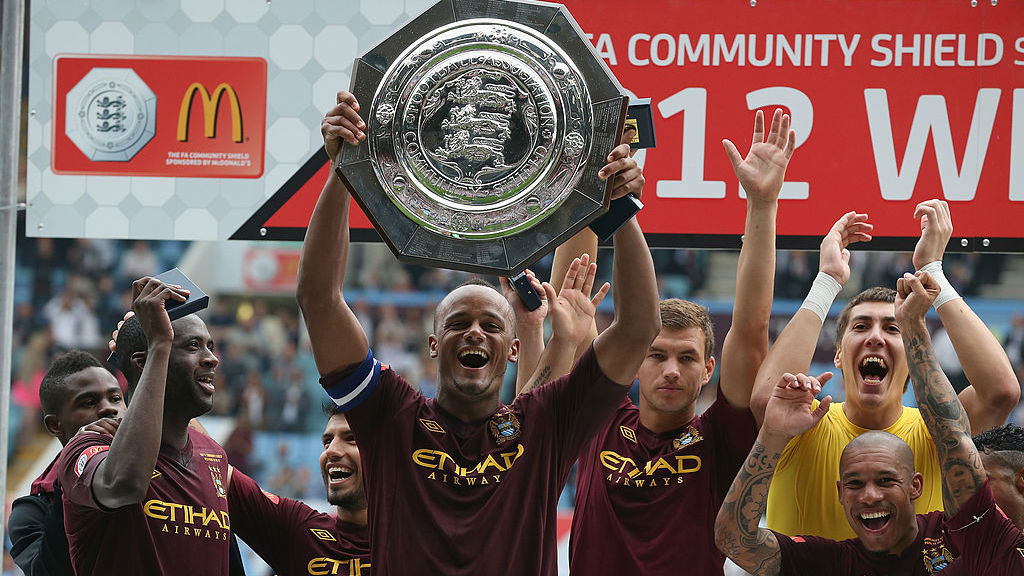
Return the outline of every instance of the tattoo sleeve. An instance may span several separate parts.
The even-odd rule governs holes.
[[[733,482],[718,515],[715,528],[715,541],[720,550],[738,565],[755,576],[775,576],[781,571],[781,553],[775,534],[758,526],[765,511],[769,486],[781,453],[770,451],[761,444],[759,438]]]
[[[946,515],[951,516],[983,485],[987,478],[982,462],[971,438],[969,419],[954,390],[938,363],[926,326],[917,326],[902,332],[916,399],[923,418],[936,446],[942,477],[943,497]]]

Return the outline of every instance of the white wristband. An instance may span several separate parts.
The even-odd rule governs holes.
[[[823,324],[834,300],[843,287],[830,275],[819,271],[813,282],[808,294],[800,307],[805,308],[815,313],[820,318]]]
[[[933,261],[921,267],[920,271],[928,272],[936,281],[940,287],[940,291],[933,304],[933,306],[936,310],[949,301],[962,298],[953,287],[944,275],[941,261]]]

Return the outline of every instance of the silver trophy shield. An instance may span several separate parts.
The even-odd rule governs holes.
[[[335,168],[391,250],[403,261],[488,274],[514,275],[607,211],[612,181],[601,182],[596,175],[619,140],[629,98],[563,5],[525,0],[442,0],[355,61],[351,90],[363,107],[367,139],[358,146],[345,146]]]

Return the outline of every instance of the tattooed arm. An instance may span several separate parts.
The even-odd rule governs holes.
[[[759,522],[765,511],[769,485],[782,452],[791,439],[814,427],[828,411],[832,397],[827,397],[813,410],[813,398],[821,389],[822,384],[831,378],[832,373],[824,373],[819,378],[784,373],[777,383],[766,406],[764,421],[750,454],[731,486],[716,519],[715,540],[717,547],[738,565],[755,576],[775,576],[781,572],[782,558],[778,540],[772,531],[759,527]]]
[[[986,481],[987,477],[978,452],[971,438],[969,419],[957,395],[941,368],[935,354],[924,317],[939,292],[939,285],[928,273],[920,271],[913,275],[907,274],[897,282],[896,317],[902,334],[915,395],[922,416],[936,446],[942,477],[944,507],[947,517],[952,517]]]
[[[569,266],[557,296],[552,285],[546,282],[541,284],[543,299],[546,303],[552,326],[552,335],[543,350],[529,379],[521,386],[517,380],[517,393],[523,393],[569,373],[577,357],[576,350],[581,341],[587,338],[593,325],[596,310],[610,289],[610,284],[604,283],[592,298],[591,294],[596,275],[597,265],[589,261],[589,256],[585,254],[580,258],[575,258]]]

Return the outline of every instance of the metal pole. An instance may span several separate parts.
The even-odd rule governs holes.
[[[0,542],[5,541],[7,471],[12,352],[14,277],[17,216],[18,159],[20,138],[21,80],[25,0],[0,0],[2,4],[0,39],[0,499]]]

